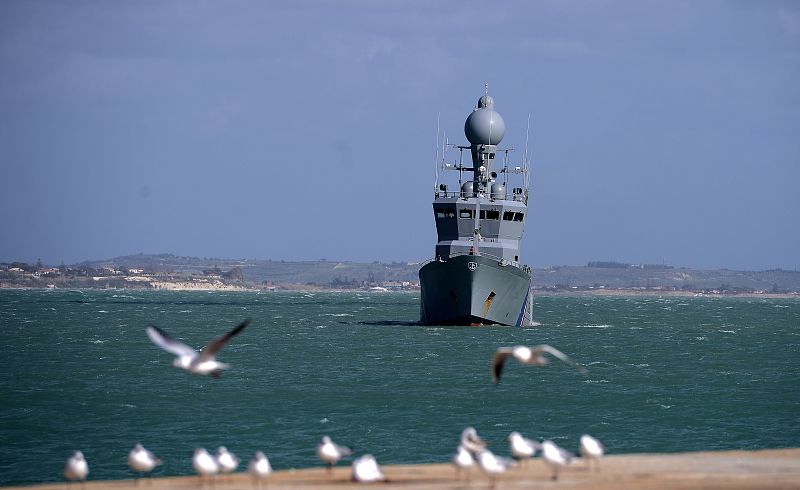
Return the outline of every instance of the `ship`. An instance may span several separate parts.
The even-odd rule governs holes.
[[[436,178],[434,185],[433,210],[437,234],[434,257],[423,264],[419,271],[421,292],[420,317],[423,325],[466,325],[475,326],[492,325],[527,326],[532,324],[531,269],[520,261],[520,244],[527,215],[529,172],[527,141],[521,165],[511,165],[509,154],[514,149],[498,147],[505,134],[505,121],[495,109],[494,99],[489,95],[487,86],[477,105],[465,120],[464,131],[469,145],[450,145],[446,140],[440,153],[437,131]],[[458,187],[452,190],[443,181],[445,172],[458,172]],[[509,188],[510,182],[522,180],[522,186]],[[455,149],[459,160],[447,161]],[[464,164],[464,153],[468,153],[472,163]]]

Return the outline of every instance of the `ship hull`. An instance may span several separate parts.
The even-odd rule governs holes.
[[[530,274],[524,270],[509,264],[501,264],[498,260],[478,255],[461,255],[442,261],[432,261],[423,266],[419,272],[421,291],[421,323],[428,325],[506,325],[519,326],[524,324],[531,313],[527,307],[530,287]]]

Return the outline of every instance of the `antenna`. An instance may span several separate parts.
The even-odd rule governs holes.
[[[524,186],[527,193],[529,189],[529,139],[529,135],[531,114],[529,112],[527,120],[526,134],[525,147],[525,151],[523,163],[524,177]]]
[[[439,168],[438,169],[439,163],[439,143],[440,121],[440,111],[437,116],[437,122],[436,143],[435,166],[434,165],[435,175],[435,179],[434,192],[438,192]]]

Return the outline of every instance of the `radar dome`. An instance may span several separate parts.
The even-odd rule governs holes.
[[[493,109],[494,107],[494,101],[492,97],[488,95],[484,95],[479,99],[478,104],[478,108],[482,108]]]
[[[498,145],[503,138],[505,131],[505,124],[503,119],[499,113],[490,108],[495,104],[490,96],[482,96],[479,102],[479,107],[481,103],[490,104],[488,107],[483,107],[476,109],[470,114],[465,123],[464,131],[467,138],[471,144],[479,144]]]

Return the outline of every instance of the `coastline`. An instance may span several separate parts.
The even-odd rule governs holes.
[[[551,471],[539,457],[506,471],[497,480],[496,489],[545,488],[607,490],[626,488],[654,490],[701,488],[706,489],[779,489],[800,487],[800,448],[744,450],[658,454],[639,454],[611,455],[604,457],[594,470],[589,470],[584,462],[577,458],[567,467],[562,470],[557,481],[551,480]],[[244,472],[215,478],[213,482],[201,482],[197,476],[157,477],[141,482],[137,480],[89,481],[79,487],[86,489],[105,489],[128,490],[146,488],[153,490],[171,490],[208,487],[223,490],[262,488],[278,489],[314,488],[319,490],[346,489],[386,486],[419,489],[453,490],[468,488],[489,488],[489,480],[479,469],[473,469],[462,479],[457,475],[453,466],[448,463],[380,466],[388,481],[370,484],[351,482],[349,463],[340,463],[329,475],[323,467],[295,470],[278,470],[258,485]],[[65,488],[65,482],[2,487],[7,490],[49,490]]]
[[[77,290],[142,291],[207,291],[230,292],[368,292],[379,294],[386,292],[360,288],[334,288],[316,285],[286,283],[265,287],[243,284],[233,284],[220,282],[172,281],[153,281],[138,287],[32,287],[0,283],[0,290]],[[677,290],[635,289],[608,288],[598,289],[554,290],[533,288],[533,297],[585,297],[590,296],[605,297],[673,297],[696,298],[740,298],[763,299],[800,299],[800,292],[783,292],[779,293],[765,292],[761,293],[751,292],[701,292]],[[417,292],[419,288],[394,289],[387,292]]]

